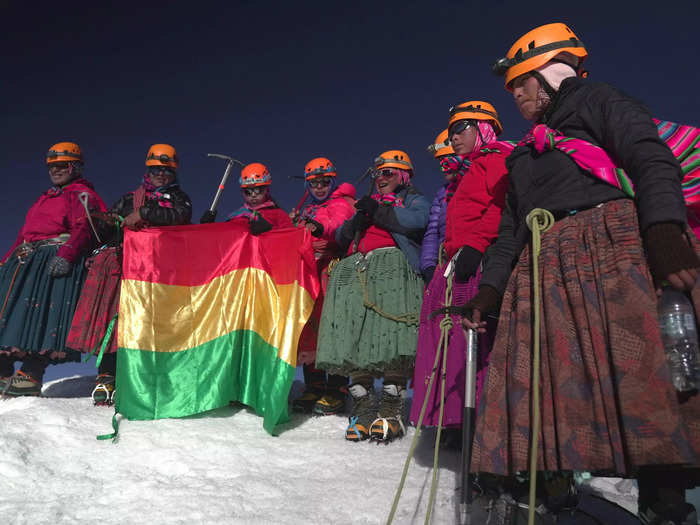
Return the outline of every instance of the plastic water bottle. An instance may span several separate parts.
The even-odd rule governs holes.
[[[696,389],[700,384],[700,357],[698,353],[698,341],[696,321],[693,306],[685,294],[670,287],[665,287],[658,305],[660,329],[665,352],[671,375],[671,380],[677,391],[687,391]]]

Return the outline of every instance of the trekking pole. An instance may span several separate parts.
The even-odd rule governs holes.
[[[362,183],[369,175],[370,179],[370,183],[366,195],[367,197],[371,196],[374,185],[374,173],[375,171],[373,167],[369,167],[366,171],[358,180],[356,184],[358,185]],[[356,253],[359,245],[360,239],[362,235],[362,231],[356,231],[353,238],[352,245],[352,254]]]
[[[209,209],[205,211],[200,219],[200,223],[207,223],[214,222],[216,215],[216,210],[219,199],[222,193],[234,163],[244,167],[244,164],[240,161],[229,156],[223,155],[222,154],[208,153],[207,156],[219,158],[227,160],[227,165],[225,171],[211,205]]]
[[[470,466],[472,454],[472,446],[474,434],[474,426],[475,404],[478,337],[476,330],[470,329],[463,329],[466,345],[465,395],[464,397],[462,441],[461,477],[462,481],[461,488],[460,511],[461,523],[467,525],[471,524],[472,483],[470,473]]]

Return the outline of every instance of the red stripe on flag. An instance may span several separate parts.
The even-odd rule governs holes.
[[[137,232],[126,230],[124,238],[125,252],[131,256],[123,261],[123,279],[127,279],[182,286],[196,286],[204,284],[219,276],[244,268],[256,268],[266,271],[277,284],[287,284],[297,282],[315,298],[318,294],[319,286],[310,235],[304,228],[288,228],[276,229],[259,236],[250,235],[247,225],[237,221],[210,224],[148,228]],[[302,271],[292,255],[298,252],[303,260]]]

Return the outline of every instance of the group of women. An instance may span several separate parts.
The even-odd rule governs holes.
[[[427,395],[426,425],[461,425],[465,366],[464,328],[479,332],[478,402],[471,471],[505,477],[527,470],[535,417],[540,422],[536,455],[538,471],[593,471],[638,478],[641,514],[650,523],[685,523],[691,512],[682,491],[697,484],[700,448],[700,400],[697,393],[679,396],[670,381],[657,320],[657,295],[663,283],[690,294],[697,309],[700,294],[697,278],[700,244],[687,226],[679,163],[660,138],[648,109],[611,86],[585,80],[586,48],[568,26],[554,22],[523,35],[494,67],[532,130],[518,143],[497,140],[503,129],[494,106],[475,99],[455,106],[431,149],[446,180],[431,203],[412,186],[413,166],[405,151],[389,150],[375,158],[372,191],[358,199],[350,184],[338,184],[335,166],[321,156],[305,166],[305,202],[288,215],[270,197],[271,174],[258,162],[244,167],[240,180],[244,205],[228,219],[247,221],[254,236],[279,227],[305,227],[310,231],[323,289],[299,342],[299,363],[305,365],[306,391],[292,404],[296,409],[331,415],[343,410],[345,391],[354,401],[344,439],[389,441],[405,433],[403,413],[407,382],[413,378],[414,398],[410,418],[415,423]],[[53,186],[37,200],[0,270],[0,386],[8,395],[38,394],[45,364],[103,345],[95,401],[109,404],[114,389],[115,343],[103,337],[105,325],[114,324],[119,291],[120,229],[188,223],[191,216],[191,202],[177,184],[177,157],[170,145],[153,145],[146,160],[148,170],[141,185],[108,210],[82,175],[82,158],[76,144],[60,143],[46,157]],[[434,373],[438,343],[446,330],[448,346],[443,416],[439,389],[426,389]],[[533,277],[531,229],[542,221],[550,223],[539,248],[539,274]],[[617,179],[605,175],[609,167],[624,169],[634,188],[634,195]],[[539,381],[533,385],[533,341],[540,330]],[[92,235],[100,236],[99,248],[85,262]],[[376,378],[384,378],[379,396],[373,387]],[[23,360],[22,368],[14,374],[13,361]],[[535,389],[541,400],[533,407]],[[535,313],[535,295],[542,300]]]

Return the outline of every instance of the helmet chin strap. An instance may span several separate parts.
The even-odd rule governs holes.
[[[549,84],[541,73],[533,70],[529,73],[537,79],[542,88],[543,88],[551,100],[555,97],[556,93],[553,87]]]

